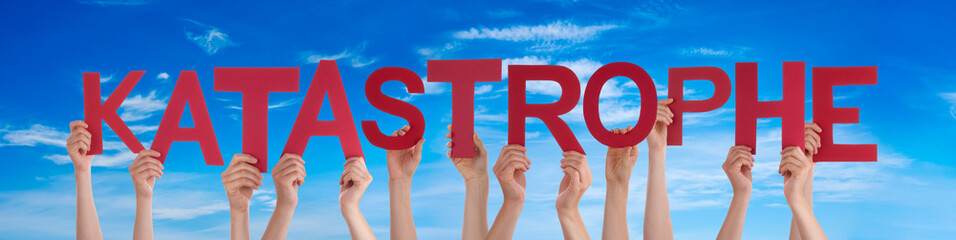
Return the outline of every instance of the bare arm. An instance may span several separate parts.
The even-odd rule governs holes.
[[[627,220],[626,207],[629,188],[629,180],[638,155],[638,149],[636,144],[632,146],[620,148],[609,147],[607,152],[606,163],[606,171],[607,187],[604,214],[604,223],[602,235],[602,239],[629,239]],[[617,134],[625,134],[634,128],[630,127],[626,129],[615,129],[611,131]]]
[[[464,179],[466,192],[465,199],[462,232],[461,238],[464,240],[485,239],[488,231],[487,214],[487,206],[489,182],[487,152],[482,142],[477,133],[473,133],[473,140],[474,150],[472,158],[452,158],[450,150],[446,154],[452,161]],[[449,141],[446,145],[449,149],[453,146],[453,142]],[[450,131],[445,137],[452,139],[452,134]],[[451,130],[451,125],[448,125],[448,129]]]
[[[645,207],[644,230],[644,239],[654,240],[661,239],[673,239],[673,232],[669,208],[668,196],[666,184],[665,169],[667,127],[672,121],[673,114],[667,106],[674,100],[671,99],[664,99],[659,101],[658,106],[658,114],[656,124],[648,137],[649,157],[646,204]]]
[[[363,240],[376,239],[372,230],[360,210],[359,205],[359,201],[372,180],[372,177],[368,171],[363,157],[350,157],[344,165],[344,170],[340,180],[340,194],[339,198],[341,211],[347,223],[352,239]]]
[[[530,160],[525,153],[527,149],[519,145],[508,145],[503,148],[493,169],[502,190],[504,200],[502,206],[497,215],[491,228],[488,232],[486,239],[503,240],[508,239],[512,239],[517,221],[522,210],[525,197],[525,187],[526,185],[525,172],[530,169]]]
[[[259,188],[262,185],[261,180],[263,177],[256,166],[251,165],[256,163],[257,159],[247,154],[235,154],[229,165],[222,175],[222,181],[229,201],[231,222],[230,235],[230,239],[237,240],[246,240],[250,239],[249,224],[249,204],[254,190]]]
[[[563,154],[565,158],[561,162],[561,166],[565,174],[559,187],[559,193],[556,202],[556,207],[559,219],[565,239],[590,239],[578,209],[578,205],[581,198],[592,182],[592,176],[585,156],[581,153],[570,151]]]
[[[299,187],[303,184],[306,173],[304,165],[304,161],[299,155],[287,153],[281,157],[279,162],[271,169],[277,195],[276,207],[264,233],[261,239],[286,239],[291,220],[298,202],[297,193]]]
[[[410,196],[410,192],[412,177],[421,159],[421,150],[424,139],[420,139],[415,146],[406,149],[398,150],[387,150],[387,157],[389,176],[390,231],[391,239],[417,239],[417,236],[411,209]],[[408,125],[396,131],[392,136],[402,136],[410,129]]]
[[[807,239],[826,239],[824,232],[817,221],[806,199],[804,186],[806,179],[809,175],[810,169],[813,163],[809,160],[799,148],[795,146],[791,146],[784,149],[779,171],[784,177],[784,192],[788,203],[793,214],[793,220],[796,224],[802,238]]]
[[[818,125],[812,122],[807,122],[805,125],[805,155],[811,162],[809,173],[804,185],[804,193],[807,204],[811,212],[813,211],[812,191],[815,168],[815,164],[813,161],[813,157],[819,150],[821,144],[819,133],[823,131]],[[797,224],[796,219],[792,217],[790,237],[791,240],[798,240],[802,239]]]
[[[141,150],[129,169],[136,192],[136,210],[133,235],[133,240],[150,240],[154,238],[151,212],[153,188],[156,180],[162,176],[163,165],[155,158],[160,156],[160,153],[152,150]]]
[[[733,188],[734,195],[724,222],[717,237],[718,240],[724,240],[741,239],[747,210],[751,194],[752,184],[752,170],[754,162],[754,158],[750,153],[751,148],[741,145],[731,147],[726,160],[722,167],[729,179]]]
[[[87,130],[88,126],[84,121],[74,121],[70,123],[71,135],[67,140],[66,147],[69,155],[73,163],[75,172],[76,194],[76,239],[103,239],[102,234],[92,193],[91,170],[93,155],[86,155],[90,148],[92,134]]]

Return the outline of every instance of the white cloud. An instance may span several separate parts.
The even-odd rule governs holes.
[[[647,21],[649,23],[641,27],[644,29],[651,29],[661,27],[668,24],[673,16],[682,12],[686,9],[683,6],[669,1],[659,0],[655,0],[651,1],[646,1],[639,7],[634,8],[631,12],[631,15],[637,18]]]
[[[0,134],[4,134],[2,138],[3,142],[0,142],[0,147],[5,146],[35,146],[38,144],[65,147],[67,138],[69,137],[69,133],[60,132],[51,127],[38,124],[34,124],[29,129],[13,130],[4,129],[0,130]]]
[[[154,112],[160,111],[165,109],[167,104],[165,99],[160,99],[156,94],[155,89],[145,96],[141,95],[136,95],[130,98],[125,99],[121,105],[122,113],[120,114],[120,118],[127,122],[134,122],[152,117]]]
[[[953,93],[939,93],[938,95],[952,105],[950,108],[950,113],[953,118],[956,119],[956,92],[951,92]]]
[[[587,58],[583,58],[571,61],[566,60],[557,62],[557,65],[564,66],[572,70],[577,76],[577,77],[583,81],[589,78],[596,70],[600,68],[603,64],[594,60]]]
[[[131,131],[131,132],[135,134],[139,134],[152,131],[156,131],[158,129],[158,125],[128,125],[128,127]]]
[[[507,78],[508,74],[508,65],[547,65],[551,61],[550,58],[541,57],[535,56],[525,56],[518,58],[510,58],[502,59],[502,69],[501,71],[503,80]]]
[[[425,48],[421,48],[417,50],[417,53],[427,58],[432,59],[440,59],[444,54],[451,53],[457,51],[461,49],[461,43],[456,41],[446,43],[445,45],[439,47]]]
[[[479,95],[491,92],[493,89],[492,85],[487,85],[488,84],[484,85],[476,86],[474,95]]]
[[[284,100],[277,103],[270,104],[268,105],[268,109],[277,109],[286,107],[291,106],[298,102],[300,100],[298,99],[287,99],[289,100]],[[236,105],[230,105],[225,107],[228,109],[241,110],[244,108],[242,106]]]
[[[186,38],[188,39],[201,48],[210,56],[218,52],[225,47],[238,46],[238,44],[231,40],[227,34],[218,28],[188,19],[182,19],[194,24],[184,28]]]
[[[584,26],[580,26],[567,21],[555,21],[545,25],[517,25],[506,28],[490,28],[484,27],[471,29],[454,33],[453,37],[460,39],[488,39],[519,42],[524,41],[565,41],[577,43],[595,39],[601,32],[619,27],[617,25],[609,24],[603,24]]]
[[[170,75],[166,72],[160,72],[156,77],[157,79],[166,81],[165,80],[169,79]]]
[[[486,12],[489,16],[497,18],[510,18],[520,16],[524,14],[522,12],[510,9],[500,9],[498,10],[488,11]]]
[[[743,57],[743,54],[750,48],[744,47],[720,48],[697,47],[695,48],[687,48],[681,49],[680,54],[684,56],[693,56],[716,57],[722,57],[726,58],[730,57],[737,58]]]
[[[348,48],[337,54],[321,54],[309,51],[304,52],[300,52],[300,57],[305,63],[312,64],[318,63],[322,60],[348,60],[351,66],[358,68],[372,64],[378,60],[375,58],[370,58],[362,56],[361,54],[366,48],[367,42],[364,42],[354,48]]]
[[[101,75],[100,79],[100,83],[105,83],[111,81],[114,76],[114,74],[109,74],[111,75],[104,75],[106,76]]]

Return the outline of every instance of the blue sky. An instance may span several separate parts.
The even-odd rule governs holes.
[[[665,96],[668,67],[717,66],[734,78],[734,62],[760,62],[760,99],[779,99],[781,61],[804,61],[809,66],[879,66],[879,85],[836,87],[837,107],[860,107],[860,124],[838,125],[834,133],[837,143],[879,144],[879,163],[820,163],[816,170],[815,214],[831,239],[946,239],[955,234],[956,164],[949,149],[956,134],[956,73],[952,5],[934,2],[806,2],[793,5],[762,2],[684,1],[465,1],[437,2],[297,1],[273,5],[252,1],[231,1],[97,0],[89,1],[5,1],[0,8],[0,52],[5,86],[0,90],[0,152],[7,168],[0,180],[0,239],[64,239],[74,234],[74,190],[71,165],[63,147],[70,121],[83,118],[81,73],[101,72],[104,95],[112,91],[129,71],[147,71],[119,112],[145,146],[151,142],[180,71],[197,70],[224,159],[241,150],[240,93],[212,91],[214,67],[300,67],[300,93],[271,93],[269,116],[269,152],[274,157],[282,150],[319,59],[337,59],[355,120],[378,120],[383,129],[399,128],[405,122],[372,108],[364,97],[364,80],[373,70],[388,66],[406,67],[425,77],[428,59],[502,58],[505,64],[555,64],[570,67],[584,81],[602,64],[621,61],[639,64],[655,79],[660,97]],[[720,167],[733,140],[734,97],[721,108],[711,112],[685,115],[684,146],[669,147],[667,177],[676,239],[715,238],[733,193]],[[204,165],[197,143],[174,143],[167,159],[165,175],[155,186],[154,221],[157,239],[221,239],[228,234],[228,207],[219,176],[224,167]],[[426,94],[408,95],[398,82],[385,84],[385,93],[408,100],[426,114],[426,151],[413,183],[412,207],[421,239],[446,239],[459,237],[464,193],[462,178],[444,155],[444,126],[450,122],[450,84],[426,82]],[[338,210],[337,194],[342,152],[335,137],[315,137],[305,152],[308,180],[300,191],[300,202],[289,232],[290,238],[347,238],[347,230]],[[528,148],[534,165],[528,173],[528,197],[515,234],[517,239],[555,239],[561,236],[553,205],[562,172],[559,167],[560,150],[539,120],[528,123]],[[782,239],[789,230],[790,214],[782,193],[782,178],[774,172],[779,160],[779,119],[760,122],[754,191],[744,232],[744,239]],[[105,154],[94,158],[94,194],[106,239],[125,239],[131,235],[135,201],[127,170],[133,156],[107,127]],[[585,148],[596,179],[579,206],[592,238],[600,237],[604,194],[603,165],[605,148],[589,135],[578,108],[564,116]],[[476,130],[490,148],[492,164],[506,138],[506,74],[499,83],[481,83],[476,89]],[[384,153],[360,136],[374,181],[362,201],[362,209],[379,238],[388,238],[387,182]],[[637,121],[638,90],[623,78],[606,84],[601,101],[602,118],[609,127],[622,127]],[[645,144],[632,177],[628,214],[630,234],[637,240],[641,237],[647,165]],[[252,233],[261,236],[275,203],[270,177],[251,203]],[[548,102],[557,99],[550,84],[528,85],[529,102]],[[685,89],[690,100],[710,97],[714,87],[694,80]],[[500,188],[492,177],[488,219],[493,218],[501,202]]]

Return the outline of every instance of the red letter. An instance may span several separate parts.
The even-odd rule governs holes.
[[[655,124],[657,113],[657,95],[653,81],[647,73],[639,66],[631,63],[621,62],[614,62],[601,67],[592,75],[587,84],[584,96],[583,113],[586,124],[590,132],[598,141],[607,146],[619,148],[639,144],[649,133]],[[632,80],[639,88],[641,95],[641,108],[640,117],[634,130],[623,135],[615,134],[607,130],[600,120],[599,107],[599,96],[604,84],[612,78],[619,76],[627,77]]]
[[[367,138],[373,145],[390,150],[406,149],[417,144],[423,135],[425,126],[425,120],[421,112],[413,105],[403,101],[387,96],[381,92],[381,87],[386,81],[396,80],[401,82],[406,85],[409,93],[424,93],[424,86],[419,76],[412,71],[405,68],[395,67],[385,67],[374,71],[368,78],[366,82],[365,89],[366,96],[372,106],[378,109],[404,119],[409,123],[410,129],[404,136],[398,137],[392,137],[381,133],[380,129],[375,121],[361,121],[363,131]]]
[[[859,123],[859,108],[833,108],[833,86],[858,85],[870,85],[877,84],[878,77],[877,67],[873,67],[812,67],[813,89],[813,112],[814,122],[818,124],[823,131],[820,135],[821,139],[821,146],[818,153],[814,157],[814,162],[861,161],[877,161],[877,144],[834,144],[833,137],[833,123]]]
[[[752,148],[752,153],[756,155],[756,128],[757,118],[782,117],[782,147],[797,146],[803,149],[804,145],[804,127],[805,73],[804,62],[784,62],[782,70],[783,80],[783,101],[758,101],[757,86],[758,81],[757,72],[757,63],[736,63],[737,92],[736,105],[736,145],[745,145]]]
[[[242,142],[242,152],[251,155],[257,159],[256,167],[262,172],[267,172],[268,130],[268,98],[269,92],[298,92],[299,68],[228,68],[216,67],[214,71],[214,91],[221,91],[242,92],[242,117],[243,121]]]
[[[684,112],[705,112],[717,109],[727,102],[731,94],[731,83],[727,74],[719,68],[715,67],[689,67],[685,68],[669,68],[668,93],[668,97],[674,99],[669,107],[674,114],[673,123],[668,126],[668,145],[682,145],[682,116]],[[711,98],[704,100],[697,100],[685,101],[683,95],[684,81],[689,80],[706,80],[711,82],[714,86],[714,93]]]
[[[142,145],[116,112],[126,98],[146,71],[131,71],[107,99],[106,101],[101,104],[100,79],[99,73],[84,73],[84,95],[85,121],[89,127],[88,129],[92,135],[90,149],[86,154],[89,155],[102,154],[102,122],[105,121],[110,127],[132,152],[137,153],[145,148]]]
[[[364,156],[361,147],[344,88],[335,60],[321,60],[318,66],[299,112],[284,149],[284,153],[303,154],[311,136],[338,136],[345,157],[359,157]],[[329,121],[317,121],[326,93],[329,97],[330,106],[335,120]]]
[[[509,84],[508,143],[525,145],[525,121],[527,117],[535,117],[540,119],[548,128],[563,151],[576,151],[584,155],[584,151],[566,123],[557,116],[570,112],[576,105],[580,96],[580,85],[574,72],[564,66],[540,65],[509,65]],[[532,80],[548,80],[557,82],[563,91],[557,102],[546,104],[527,104],[526,99],[526,82]]]
[[[501,78],[501,59],[482,59],[480,60],[429,60],[427,68],[427,81],[432,82],[452,82],[452,140],[455,144],[451,147],[451,158],[473,158],[474,108],[474,94],[476,82],[499,82]]]
[[[162,153],[158,160],[164,162],[173,141],[195,141],[199,143],[201,149],[207,165],[223,165],[223,161],[205,102],[203,94],[195,71],[182,71],[177,82],[154,139],[151,149]],[[178,127],[187,103],[188,104],[195,127]]]

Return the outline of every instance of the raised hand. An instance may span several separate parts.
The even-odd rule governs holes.
[[[738,145],[730,148],[726,159],[722,167],[725,173],[730,181],[735,193],[744,191],[749,192],[752,187],[752,170],[755,160],[751,154],[751,148],[743,145]]]
[[[251,198],[254,190],[259,188],[262,184],[261,180],[264,177],[254,165],[257,161],[257,159],[247,154],[235,154],[227,169],[222,174],[222,181],[224,185],[230,205],[231,209],[248,209]]]
[[[66,141],[66,148],[73,163],[75,172],[76,194],[76,239],[103,239],[96,209],[92,194],[91,170],[93,155],[86,155],[90,148],[91,138],[91,133],[87,130],[88,126],[84,121],[74,121],[70,123],[71,134]]]
[[[462,231],[462,240],[481,240],[485,239],[488,231],[487,222],[487,204],[489,179],[487,166],[488,164],[487,157],[488,153],[477,133],[472,134],[473,148],[473,157],[469,158],[453,158],[451,149],[446,154],[452,161],[464,179],[466,184],[466,195],[464,208],[464,217]],[[452,148],[455,144],[452,140],[445,145],[449,148]],[[451,140],[453,135],[450,130],[445,136]],[[451,130],[453,126],[448,124],[447,129]]]
[[[339,184],[341,185],[339,199],[341,212],[346,221],[352,239],[362,240],[367,239],[376,239],[370,227],[359,208],[359,201],[369,185],[372,181],[372,177],[368,171],[363,157],[349,157],[344,165],[343,175],[341,175]]]
[[[487,181],[488,173],[487,167],[488,165],[488,153],[477,133],[473,133],[474,154],[472,158],[452,158],[450,150],[445,153],[450,158],[466,182],[467,181],[484,177]],[[446,147],[451,148],[455,144],[450,140],[446,145]],[[446,134],[446,138],[452,139],[452,134],[450,131]],[[448,130],[452,130],[451,125],[447,125]]]
[[[143,197],[152,198],[152,192],[156,179],[160,179],[163,174],[164,167],[157,158],[160,157],[160,153],[153,150],[146,149],[139,152],[137,156],[128,169],[132,178],[137,197]]]
[[[372,177],[368,171],[363,157],[350,157],[343,166],[344,170],[340,178],[339,184],[341,185],[340,192],[339,201],[343,208],[348,207],[357,207],[362,196],[369,185],[372,181]]]
[[[416,145],[406,149],[396,150],[386,150],[388,170],[391,179],[411,179],[421,159],[421,152],[424,139],[420,139]],[[410,128],[407,124],[389,136],[404,136]]]
[[[277,207],[280,207],[280,205],[287,206],[294,208],[297,204],[298,200],[297,195],[298,188],[304,183],[304,179],[306,176],[306,171],[304,165],[304,161],[299,155],[288,153],[286,153],[281,156],[280,160],[272,169],[272,175],[277,195]]]
[[[86,155],[90,148],[92,134],[86,129],[90,126],[82,121],[74,121],[70,123],[71,133],[66,142],[66,148],[75,168],[82,170],[90,170],[92,163],[93,155]]]
[[[726,160],[722,167],[729,179],[734,190],[733,198],[730,205],[726,218],[717,237],[718,240],[737,240],[741,239],[747,208],[749,203],[752,186],[752,170],[754,162],[754,158],[751,154],[751,148],[743,145],[730,147]]]
[[[503,196],[504,200],[501,208],[498,213],[492,226],[487,235],[487,239],[512,239],[517,220],[522,210],[525,197],[526,181],[525,172],[529,170],[531,162],[526,153],[527,149],[521,145],[513,144],[503,147],[495,164],[493,170],[502,189]]]
[[[152,223],[151,208],[153,189],[156,179],[160,178],[163,174],[163,166],[157,158],[161,153],[149,149],[140,151],[129,168],[136,193],[136,213],[134,223],[134,227],[133,240],[140,240],[153,239],[153,228]]]
[[[629,180],[638,156],[638,152],[637,143],[636,145],[619,148],[609,147],[607,151],[605,175],[606,174],[607,183],[604,214],[604,223],[602,235],[602,239],[627,239],[629,234],[627,225],[626,210],[627,198],[629,190]],[[625,129],[613,129],[612,132],[618,134],[625,134],[633,129],[633,127],[629,127]]]
[[[565,239],[589,239],[586,228],[578,210],[578,204],[583,195],[592,182],[592,176],[586,158],[583,154],[572,151],[562,153],[564,157],[561,161],[561,167],[565,174],[559,187],[559,193],[556,202],[556,207]]]
[[[636,145],[620,148],[609,147],[607,151],[606,164],[606,169],[605,171],[607,180],[609,184],[612,182],[620,184],[628,184],[632,171],[638,156],[638,148],[636,143]],[[625,129],[613,129],[611,131],[617,134],[625,134],[633,129],[633,127],[629,127]]]
[[[817,154],[821,145],[821,139],[819,133],[823,131],[816,123],[810,122],[805,122],[805,154],[808,156],[812,156]]]
[[[784,194],[793,214],[793,224],[798,232],[798,237],[802,239],[826,239],[825,234],[813,214],[812,208],[807,200],[806,190],[805,186],[811,175],[814,163],[806,156],[806,152],[800,150],[800,148],[795,146],[788,146],[781,153],[782,158],[778,172],[784,177]]]
[[[666,149],[667,143],[666,136],[667,138],[667,128],[673,121],[673,114],[668,105],[674,101],[670,98],[666,98],[658,101],[657,112],[657,116],[654,127],[647,137],[647,144],[650,149]]]

